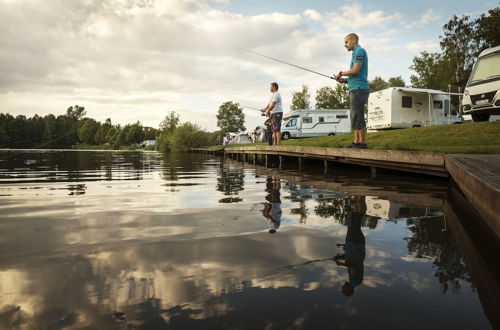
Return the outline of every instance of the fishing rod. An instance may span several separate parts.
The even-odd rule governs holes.
[[[261,111],[261,109],[259,109],[247,106],[242,105],[243,108],[254,110],[259,111]]]
[[[263,114],[262,111],[263,110],[255,108],[242,105],[243,108],[254,110],[262,112],[261,113],[261,116],[265,116],[264,112]]]
[[[241,50],[250,53],[267,58],[278,62],[292,66],[318,75],[332,79],[336,80],[335,77],[331,76],[318,72],[299,66],[291,63],[274,58],[257,52],[239,47],[237,48]]]

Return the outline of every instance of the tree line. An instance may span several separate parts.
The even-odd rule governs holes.
[[[57,116],[50,114],[43,116],[35,115],[30,118],[23,115],[13,116],[7,113],[0,113],[0,148],[42,148],[46,149],[53,148],[57,149],[72,148],[82,144],[88,146],[98,146],[102,148],[117,149],[134,146],[146,140],[154,140],[159,133],[157,129],[143,126],[139,121],[133,124],[128,124],[124,126],[112,124],[109,118],[103,123],[91,118],[85,117],[86,112],[84,107],[76,105],[69,107],[64,115]]]

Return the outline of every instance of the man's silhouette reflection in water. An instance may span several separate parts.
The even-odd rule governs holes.
[[[280,226],[282,213],[281,206],[280,191],[281,185],[280,178],[267,177],[266,182],[266,190],[267,194],[265,198],[267,202],[263,202],[264,208],[262,211],[263,216],[269,221],[269,233],[275,233]]]
[[[348,228],[345,240],[346,240],[345,244],[338,244],[336,245],[344,247],[344,254],[338,254],[333,258],[337,265],[346,267],[348,272],[349,280],[342,287],[342,292],[345,296],[349,296],[353,295],[355,287],[362,283],[364,272],[364,267],[363,263],[365,258],[365,238],[361,229],[361,225],[363,217],[366,213],[366,209],[365,196],[352,196],[353,211],[349,215],[347,223]],[[342,258],[345,262],[341,262]]]

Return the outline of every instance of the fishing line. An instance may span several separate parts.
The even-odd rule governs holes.
[[[270,59],[278,62],[292,66],[321,76],[331,79],[336,80],[333,76],[331,76],[312,70],[294,64],[265,55],[257,52],[239,47],[237,48],[241,50],[252,54],[253,54]]]

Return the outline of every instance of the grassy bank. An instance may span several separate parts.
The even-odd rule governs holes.
[[[473,123],[414,128],[386,131],[367,134],[367,142],[370,149],[387,150],[398,150],[431,152],[452,153],[473,153],[500,154],[500,120],[495,122]],[[353,137],[352,133],[338,136],[331,136],[283,141],[283,145],[297,146],[330,147],[343,148],[348,146],[352,143]],[[224,146],[216,146],[215,150]],[[268,143],[258,143],[265,146]]]

